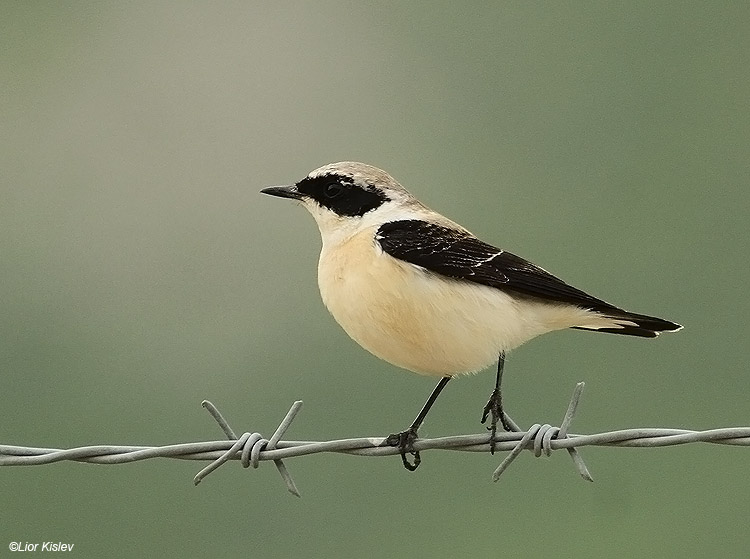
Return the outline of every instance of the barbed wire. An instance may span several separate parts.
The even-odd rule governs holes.
[[[295,401],[269,440],[258,433],[245,432],[238,438],[223,416],[211,402],[204,400],[201,405],[207,409],[227,436],[227,440],[184,443],[161,446],[96,445],[68,449],[40,448],[0,444],[0,466],[23,466],[49,464],[64,461],[71,461],[101,464],[120,464],[155,458],[212,461],[194,476],[195,485],[229,460],[240,460],[243,466],[257,468],[262,460],[274,462],[289,492],[299,497],[300,493],[284,463],[283,459],[326,452],[340,453],[359,456],[389,456],[399,454],[399,449],[386,443],[387,437],[368,437],[321,441],[280,440],[302,407],[302,401]],[[589,482],[593,480],[577,449],[584,446],[628,447],[660,447],[699,442],[750,447],[750,427],[719,428],[701,431],[663,428],[633,428],[586,435],[567,433],[576,411],[585,383],[577,383],[567,410],[559,427],[536,423],[526,430],[496,433],[495,451],[510,451],[493,473],[492,478],[494,482],[524,450],[531,450],[537,458],[559,449],[567,449],[580,476]],[[482,433],[415,440],[413,451],[442,450],[473,452],[488,452],[490,448],[490,433]],[[511,419],[511,426],[518,427]]]

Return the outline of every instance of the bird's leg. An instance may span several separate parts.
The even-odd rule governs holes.
[[[419,452],[413,450],[413,444],[417,437],[417,432],[424,420],[431,407],[451,377],[442,377],[441,379],[430,395],[417,416],[408,429],[399,433],[389,435],[385,441],[385,445],[398,447],[404,467],[410,471],[416,470],[420,464],[421,460]],[[414,456],[414,463],[410,463],[406,456],[407,452]]]
[[[497,369],[495,388],[491,394],[490,398],[484,408],[481,422],[483,425],[486,421],[489,414],[490,418],[490,425],[487,429],[491,431],[490,446],[490,451],[494,455],[495,447],[495,438],[498,420],[500,421],[504,429],[510,432],[519,430],[517,426],[504,412],[502,403],[501,382],[504,369],[505,353],[501,352],[499,355]]]

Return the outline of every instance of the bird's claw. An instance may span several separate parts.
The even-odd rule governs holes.
[[[490,453],[494,454],[496,443],[495,438],[497,430],[498,420],[505,431],[510,432],[515,431],[502,407],[501,391],[496,388],[493,391],[488,401],[483,410],[483,414],[481,420],[482,424],[486,423],[488,416],[490,417],[490,425],[486,428],[491,432],[490,443]]]
[[[405,431],[398,433],[389,435],[385,440],[386,446],[393,446],[398,448],[404,467],[410,471],[415,471],[419,466],[421,462],[420,452],[413,449],[413,444],[417,438],[417,430],[410,428]],[[407,453],[414,457],[413,462],[410,462],[407,457]]]

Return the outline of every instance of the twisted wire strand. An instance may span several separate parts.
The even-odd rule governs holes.
[[[243,467],[257,468],[262,461],[273,461],[289,492],[299,497],[299,492],[285,464],[284,459],[326,452],[340,453],[359,456],[390,456],[399,454],[398,448],[386,445],[386,437],[367,437],[322,441],[280,440],[302,407],[302,401],[295,401],[269,440],[258,433],[245,432],[238,437],[212,402],[204,401],[203,405],[217,422],[226,436],[226,440],[196,442],[155,446],[96,445],[65,449],[31,447],[0,444],[0,466],[23,466],[49,464],[64,461],[71,461],[101,464],[120,464],[155,458],[211,461],[193,477],[196,485],[219,467],[230,460],[239,460]],[[585,435],[567,433],[577,409],[584,384],[578,382],[560,427],[536,424],[524,431],[496,433],[495,451],[510,451],[491,475],[495,482],[523,450],[530,450],[536,456],[549,455],[555,450],[566,449],[573,460],[574,466],[584,480],[594,481],[577,449],[587,446],[626,447],[648,448],[679,445],[698,442],[738,446],[750,446],[750,427],[719,428],[700,431],[664,428],[634,428]],[[489,433],[482,433],[415,440],[414,451],[445,450],[472,452],[490,452]]]

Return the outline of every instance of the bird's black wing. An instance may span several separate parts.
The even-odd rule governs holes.
[[[420,220],[403,220],[384,224],[377,230],[376,239],[385,253],[393,257],[449,278],[471,282],[549,300],[563,302],[597,310],[620,310],[615,307],[567,284],[541,268],[513,254],[499,249],[480,240],[465,232]]]

